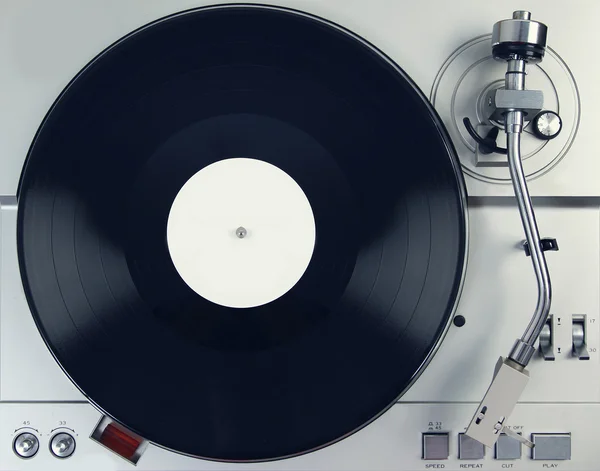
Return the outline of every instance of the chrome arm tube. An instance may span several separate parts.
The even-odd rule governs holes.
[[[537,282],[538,296],[535,311],[522,337],[516,341],[507,359],[501,357],[497,363],[492,381],[465,432],[470,437],[489,447],[495,446],[501,431],[533,449],[534,444],[510,429],[506,422],[512,413],[530,377],[526,367],[535,352],[534,344],[544,327],[550,309],[551,299],[550,279],[522,164],[520,147],[525,113],[533,115],[539,111],[537,106],[532,106],[529,99],[533,94],[525,90],[525,69],[527,61],[538,62],[543,58],[546,42],[546,26],[538,22],[531,21],[531,13],[524,11],[515,11],[512,19],[501,21],[495,24],[492,36],[492,51],[494,58],[508,61],[505,77],[505,99],[497,109],[504,120],[504,125],[507,136],[507,151],[510,174]]]
[[[534,344],[544,326],[549,313],[551,302],[551,282],[544,253],[541,246],[539,232],[522,165],[520,144],[523,125],[523,113],[519,111],[511,111],[506,114],[505,123],[507,135],[508,160],[511,178],[523,226],[531,255],[531,259],[537,281],[538,293],[537,303],[533,317],[521,338],[517,340],[510,353],[509,358],[523,367],[527,365],[535,351]]]

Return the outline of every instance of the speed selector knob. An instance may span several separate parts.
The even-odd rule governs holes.
[[[74,453],[75,449],[75,439],[71,435],[67,433],[62,432],[53,436],[50,443],[50,450],[55,457],[61,458],[65,458],[69,457]]]
[[[14,440],[13,443],[13,449],[16,455],[22,458],[30,458],[34,456],[37,452],[39,448],[39,442],[38,438],[34,434],[27,432],[19,434]]]

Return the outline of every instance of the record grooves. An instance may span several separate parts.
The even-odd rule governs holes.
[[[241,461],[267,460],[300,454],[332,443],[365,425],[394,403],[419,372],[440,339],[453,311],[462,279],[466,240],[463,182],[453,147],[435,112],[407,75],[364,40],[323,20],[286,9],[258,6],[229,6],[192,10],[145,26],[102,52],[73,80],[48,113],[29,152],[19,191],[18,248],[24,288],[36,322],[51,352],[71,379],[99,409],[159,446],[207,459]],[[234,309],[216,305],[195,294],[180,278],[170,258],[165,236],[169,210],[180,187],[199,170],[220,160],[239,157],[264,160],[283,170],[297,182],[311,203],[316,225],[316,243],[311,261],[301,280],[281,298],[257,308]]]

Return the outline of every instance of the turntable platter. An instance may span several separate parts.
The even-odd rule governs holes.
[[[169,449],[209,459],[246,461],[275,459],[318,449],[359,429],[392,405],[422,370],[441,339],[454,308],[462,279],[466,243],[463,182],[454,149],[436,113],[406,74],[373,46],[342,28],[315,17],[285,9],[259,6],[220,6],[180,13],[143,27],[103,51],[69,84],[48,113],[31,147],[19,189],[18,246],[23,283],[35,321],[51,352],[69,377],[99,409],[147,439]],[[290,244],[273,243],[293,255],[297,245],[305,251],[298,273],[273,299],[235,303],[234,291],[221,283],[223,298],[207,294],[184,274],[168,231],[170,216],[182,188],[205,168],[228,159],[252,160],[273,165],[301,189],[311,209],[302,216],[291,203],[273,234],[288,234]],[[205,245],[190,265],[207,264],[202,277],[217,269]],[[243,272],[259,281],[267,269],[246,262]],[[209,205],[213,194],[200,184],[199,204]],[[263,181],[249,172],[248,198]],[[274,200],[287,193],[262,186]],[[200,228],[198,244],[211,240]],[[283,271],[292,264],[272,265]]]

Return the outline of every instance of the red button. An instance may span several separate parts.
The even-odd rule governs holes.
[[[99,441],[105,446],[126,459],[131,460],[136,451],[143,441],[128,434],[128,433],[112,423],[107,425],[102,434]]]

